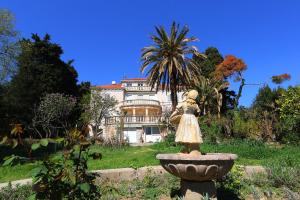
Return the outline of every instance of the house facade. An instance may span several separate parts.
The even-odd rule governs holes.
[[[118,114],[114,114],[106,117],[103,123],[103,137],[106,138],[111,137],[121,132],[122,136],[131,143],[137,143],[158,142],[166,134],[166,130],[163,126],[164,117],[166,112],[170,112],[172,104],[171,102],[170,93],[160,90],[156,91],[151,89],[145,78],[126,78],[117,83],[114,81],[108,85],[94,86],[100,89],[101,94],[105,95],[107,94],[115,98],[118,102],[116,109]],[[178,102],[182,101],[182,92],[178,93]]]

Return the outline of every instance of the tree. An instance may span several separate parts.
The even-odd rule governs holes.
[[[280,84],[285,81],[290,80],[291,78],[290,74],[285,73],[285,74],[278,75],[274,76],[272,76],[272,82],[276,84]]]
[[[116,112],[115,107],[116,106],[118,102],[115,98],[110,96],[111,95],[101,93],[101,90],[97,89],[91,91],[91,94],[87,94],[83,96],[81,103],[85,111],[82,113],[81,117],[83,121],[87,124],[92,123],[95,129],[94,133],[94,137],[96,137],[100,134],[102,133],[99,127],[101,126],[105,117],[110,116],[114,112]]]
[[[22,51],[18,57],[17,62],[19,69],[17,74],[12,78],[9,96],[12,108],[14,118],[18,121],[26,126],[31,122],[34,114],[34,107],[39,104],[40,99],[48,93],[59,93],[78,96],[77,73],[72,65],[72,61],[64,62],[60,57],[63,52],[62,48],[57,44],[50,42],[50,37],[47,33],[44,38],[40,38],[37,34],[32,34],[32,40],[28,39],[24,39],[20,42]]]
[[[148,67],[150,68],[147,73],[149,85],[157,90],[161,87],[164,90],[171,92],[172,107],[174,111],[178,102],[177,93],[182,89],[190,87],[200,75],[197,64],[194,60],[190,57],[194,55],[199,56],[204,56],[197,51],[196,47],[190,45],[191,42],[197,41],[196,37],[186,37],[190,29],[185,25],[181,30],[178,23],[173,22],[169,36],[163,26],[155,27],[157,35],[152,35],[151,38],[154,44],[143,48],[141,57],[142,63],[141,70],[142,74]]]
[[[265,139],[269,139],[274,140],[274,139],[279,140],[282,131],[281,131],[279,115],[278,110],[278,106],[276,102],[277,100],[280,96],[283,91],[284,93],[284,89],[280,88],[273,89],[273,90],[267,85],[263,86],[265,87],[260,88],[253,102],[251,107],[256,114],[255,118],[258,119],[260,125],[261,131],[261,137]]]
[[[215,110],[218,116],[219,119],[220,117],[221,109],[223,101],[223,96],[221,92],[223,89],[228,87],[228,82],[222,82],[212,78],[213,79],[205,78],[203,77],[196,86],[196,88],[199,93],[201,110],[203,115],[208,114]]]
[[[14,29],[14,22],[13,24],[14,19],[13,15],[7,10],[0,9],[0,84],[2,84],[9,79],[11,75],[15,73],[17,68],[16,63],[16,58],[19,52],[19,45],[17,41],[17,37],[18,33]]]
[[[203,96],[202,106],[206,106],[202,108],[209,112],[213,111],[216,104],[218,106],[217,108],[221,110],[217,112],[219,117],[221,113],[225,113],[229,109],[233,107],[233,100],[232,100],[235,95],[234,91],[227,90],[229,85],[226,78],[222,79],[216,79],[214,73],[216,69],[216,66],[222,63],[224,59],[216,47],[209,47],[205,50],[204,54],[207,58],[197,56],[193,56],[193,58],[198,65],[199,69],[199,73],[205,78],[199,78],[202,80],[196,84],[196,88],[200,94],[205,95],[205,97]],[[218,95],[218,101],[213,103],[214,102],[210,101],[212,103],[207,103],[207,97],[214,100]]]
[[[213,74],[216,68],[216,66],[220,64],[224,60],[222,56],[219,52],[217,48],[213,47],[209,47],[205,50],[204,54],[206,57],[207,58],[197,56],[193,56],[193,58],[197,64],[198,64],[201,75],[207,78],[212,78],[214,74]]]
[[[243,77],[242,72],[246,70],[247,69],[247,65],[244,62],[244,61],[232,55],[227,55],[224,60],[221,64],[217,65],[215,72],[215,76],[220,79],[223,79],[229,77],[233,77],[234,75],[234,80],[237,81],[241,81],[238,92],[235,98],[234,107],[236,109],[239,103],[239,100],[241,96],[243,88],[245,85],[245,80]]]
[[[49,138],[53,136],[57,136],[64,131],[67,131],[73,127],[72,121],[70,117],[76,105],[76,98],[72,96],[58,93],[50,93],[52,94],[47,94],[43,97],[41,99],[39,106],[35,110],[35,114],[32,120],[32,126],[36,133],[42,138],[44,137]]]
[[[291,87],[291,86],[285,91],[284,91],[276,101],[278,105],[279,109],[280,119],[283,120],[284,129],[285,135],[287,135],[291,138],[288,138],[289,142],[300,142],[300,86]]]

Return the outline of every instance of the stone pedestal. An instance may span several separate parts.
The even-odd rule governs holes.
[[[207,181],[203,182],[191,181],[181,180],[181,192],[183,195],[185,200],[201,200],[205,198],[207,196],[212,200],[217,200],[217,196],[216,198],[217,193],[215,185],[216,184],[212,181]]]
[[[199,200],[203,199],[208,195],[210,199],[216,200],[216,189],[215,184],[212,180],[218,180],[228,173],[232,167],[237,156],[238,155],[226,153],[215,153],[199,155],[195,155],[179,153],[177,154],[158,154],[155,158],[159,159],[161,164],[165,170],[174,175],[181,178],[181,191],[184,196],[184,200]]]

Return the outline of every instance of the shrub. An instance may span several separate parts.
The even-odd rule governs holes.
[[[82,132],[72,130],[68,132],[69,136],[65,139],[60,140],[65,144],[65,147],[62,154],[54,157],[48,157],[43,161],[42,165],[35,169],[33,173],[34,179],[34,183],[33,187],[35,194],[31,198],[42,199],[97,199],[101,196],[100,189],[95,183],[96,174],[87,172],[87,161],[89,157],[89,149],[90,143],[85,138]]]
[[[164,143],[168,145],[169,146],[176,146],[175,139],[176,135],[174,131],[170,131],[165,137],[164,139]]]
[[[217,191],[218,199],[238,199],[246,195],[242,192],[244,192],[244,188],[246,187],[246,183],[244,177],[244,173],[243,169],[239,166],[234,165],[234,166],[230,172],[225,176],[223,181],[217,183]]]
[[[300,189],[300,179],[295,177],[300,177],[300,165],[297,163],[291,158],[289,157],[284,158],[284,159],[272,162],[268,166],[269,171],[268,172],[268,178],[270,181],[273,187],[277,187],[277,188],[285,186],[294,191],[296,191]]]
[[[216,144],[218,140],[222,137],[222,128],[218,120],[216,119],[210,119],[208,120],[200,119],[200,126],[202,134],[203,134],[204,140],[210,143]]]
[[[32,193],[33,193],[30,185],[26,185],[22,186],[18,185],[16,187],[12,187],[11,183],[10,182],[8,186],[1,189],[0,192],[0,199],[7,200],[27,200]]]

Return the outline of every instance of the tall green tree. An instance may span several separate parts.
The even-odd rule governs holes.
[[[39,104],[41,97],[48,93],[60,93],[69,95],[78,96],[77,76],[78,76],[76,71],[72,65],[72,61],[64,62],[61,58],[63,51],[59,45],[51,42],[50,39],[50,35],[46,34],[42,39],[37,34],[33,34],[31,39],[24,39],[20,42],[22,51],[18,57],[17,62],[19,69],[17,74],[12,79],[9,94],[10,101],[14,117],[18,121],[25,125],[28,125],[33,117],[34,108]]]
[[[217,48],[213,47],[209,47],[205,50],[204,54],[206,57],[207,58],[197,56],[193,56],[193,58],[197,63],[199,66],[199,70],[201,70],[201,75],[205,77],[206,78],[211,78],[215,75],[213,74],[216,68],[216,66],[220,64],[224,60]]]
[[[6,132],[9,128],[9,117],[8,113],[9,111],[9,107],[7,104],[6,98],[8,90],[9,85],[9,81],[11,77],[17,71],[16,58],[20,50],[18,40],[18,33],[15,29],[14,24],[14,17],[12,13],[8,10],[0,9],[0,134]]]
[[[171,92],[171,98],[173,110],[174,110],[178,102],[177,96],[177,92],[184,88],[191,86],[200,75],[198,69],[197,63],[192,59],[192,55],[203,56],[197,51],[196,47],[190,45],[191,42],[197,41],[197,38],[187,36],[189,29],[186,25],[180,29],[179,24],[174,23],[173,21],[169,35],[163,26],[155,27],[156,35],[152,35],[151,38],[153,45],[142,48],[142,54],[141,58],[142,62],[141,71],[142,73],[148,68],[147,74],[149,83],[151,87],[157,90],[161,87],[163,90]]]
[[[11,12],[7,11],[9,10],[0,9],[0,84],[2,84],[7,81],[8,81],[11,76],[12,75],[16,72],[17,68],[16,62],[16,58],[20,50],[18,42],[18,32],[15,30],[14,25],[14,17]]]
[[[197,63],[199,67],[199,72],[203,77],[200,82],[197,83],[196,88],[200,95],[205,95],[201,97],[201,103],[204,105],[200,105],[203,107],[202,112],[204,112],[204,107],[206,107],[206,111],[212,113],[216,110],[215,114],[225,113],[229,109],[233,108],[234,99],[235,95],[234,91],[228,90],[228,86],[229,86],[228,82],[226,78],[219,80],[215,79],[215,74],[216,66],[222,63],[224,59],[217,48],[213,47],[209,47],[205,50],[204,54],[207,58],[197,56],[193,56],[193,58]],[[206,103],[208,98],[215,99],[214,97],[218,97],[216,102],[212,104]],[[215,109],[217,104],[218,111]],[[208,91],[212,91],[208,93]]]

